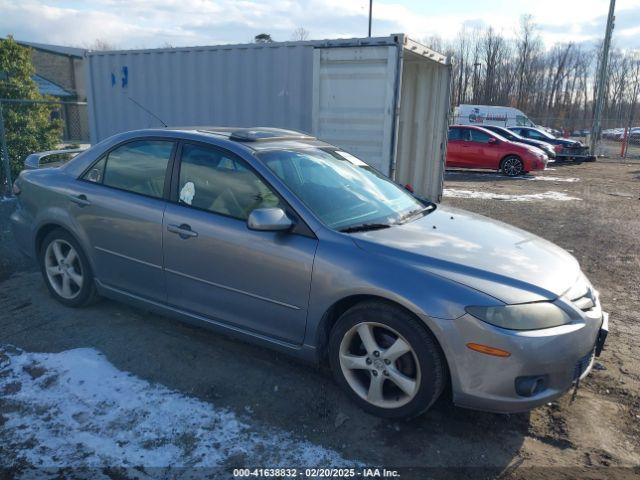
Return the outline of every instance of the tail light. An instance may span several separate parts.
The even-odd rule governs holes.
[[[556,153],[561,153],[563,149],[563,146],[561,145],[556,145],[555,144],[554,149]]]
[[[412,185],[408,183],[403,187],[407,190],[412,193],[414,193],[414,189]]]
[[[18,180],[16,179],[13,184],[12,189],[13,195],[18,196],[20,195],[21,191],[20,187],[18,183]]]

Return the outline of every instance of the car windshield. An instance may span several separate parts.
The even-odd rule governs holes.
[[[549,133],[543,130],[537,129],[533,129],[531,130],[540,134],[544,137],[550,139],[554,139],[557,137],[555,137]]]
[[[267,151],[257,155],[319,219],[329,227],[338,230],[353,230],[357,228],[383,228],[409,220],[426,210],[427,205],[421,202],[361,160],[348,153],[338,150],[315,148]]]
[[[508,130],[505,128],[497,127],[495,128],[490,129],[493,133],[503,137],[509,140],[513,139],[514,138],[522,138],[514,132]]]

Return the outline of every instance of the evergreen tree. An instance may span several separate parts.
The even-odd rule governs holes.
[[[2,108],[5,136],[12,176],[14,178],[22,168],[25,157],[34,152],[55,149],[62,136],[62,121],[58,118],[53,118],[58,107],[51,104],[24,102],[17,103],[2,102]],[[35,70],[31,60],[30,49],[20,46],[11,36],[6,39],[0,39],[0,99],[30,100],[34,101],[50,99],[41,95],[36,84],[32,78]]]

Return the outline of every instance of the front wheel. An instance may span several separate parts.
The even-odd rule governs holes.
[[[43,241],[40,256],[40,266],[46,284],[52,296],[61,303],[73,307],[83,306],[92,302],[97,297],[93,277],[89,263],[84,253],[74,238],[68,233],[60,228],[49,233]]]
[[[335,379],[353,400],[368,412],[384,418],[409,418],[424,412],[437,400],[444,388],[446,376],[445,361],[438,345],[432,334],[409,313],[397,307],[381,302],[366,302],[353,307],[342,315],[332,330],[329,346],[330,365]]]
[[[524,166],[522,160],[518,157],[514,155],[511,155],[504,158],[501,165],[501,169],[504,175],[511,177],[519,176],[524,173]]]

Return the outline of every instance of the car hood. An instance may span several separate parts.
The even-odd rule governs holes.
[[[578,141],[571,140],[565,139],[557,139],[559,140],[559,144],[566,147],[578,147],[582,146],[582,143]]]
[[[551,147],[548,143],[538,140],[531,139],[527,139],[523,141],[528,144],[538,146],[544,148],[551,148]],[[518,140],[516,141],[520,141],[522,140]]]
[[[404,262],[415,267],[478,290],[508,304],[556,299],[571,287],[580,274],[579,264],[571,254],[554,244],[528,232],[486,217],[450,207],[439,206],[435,211],[415,221],[385,229],[353,234],[354,241],[360,248]]]

